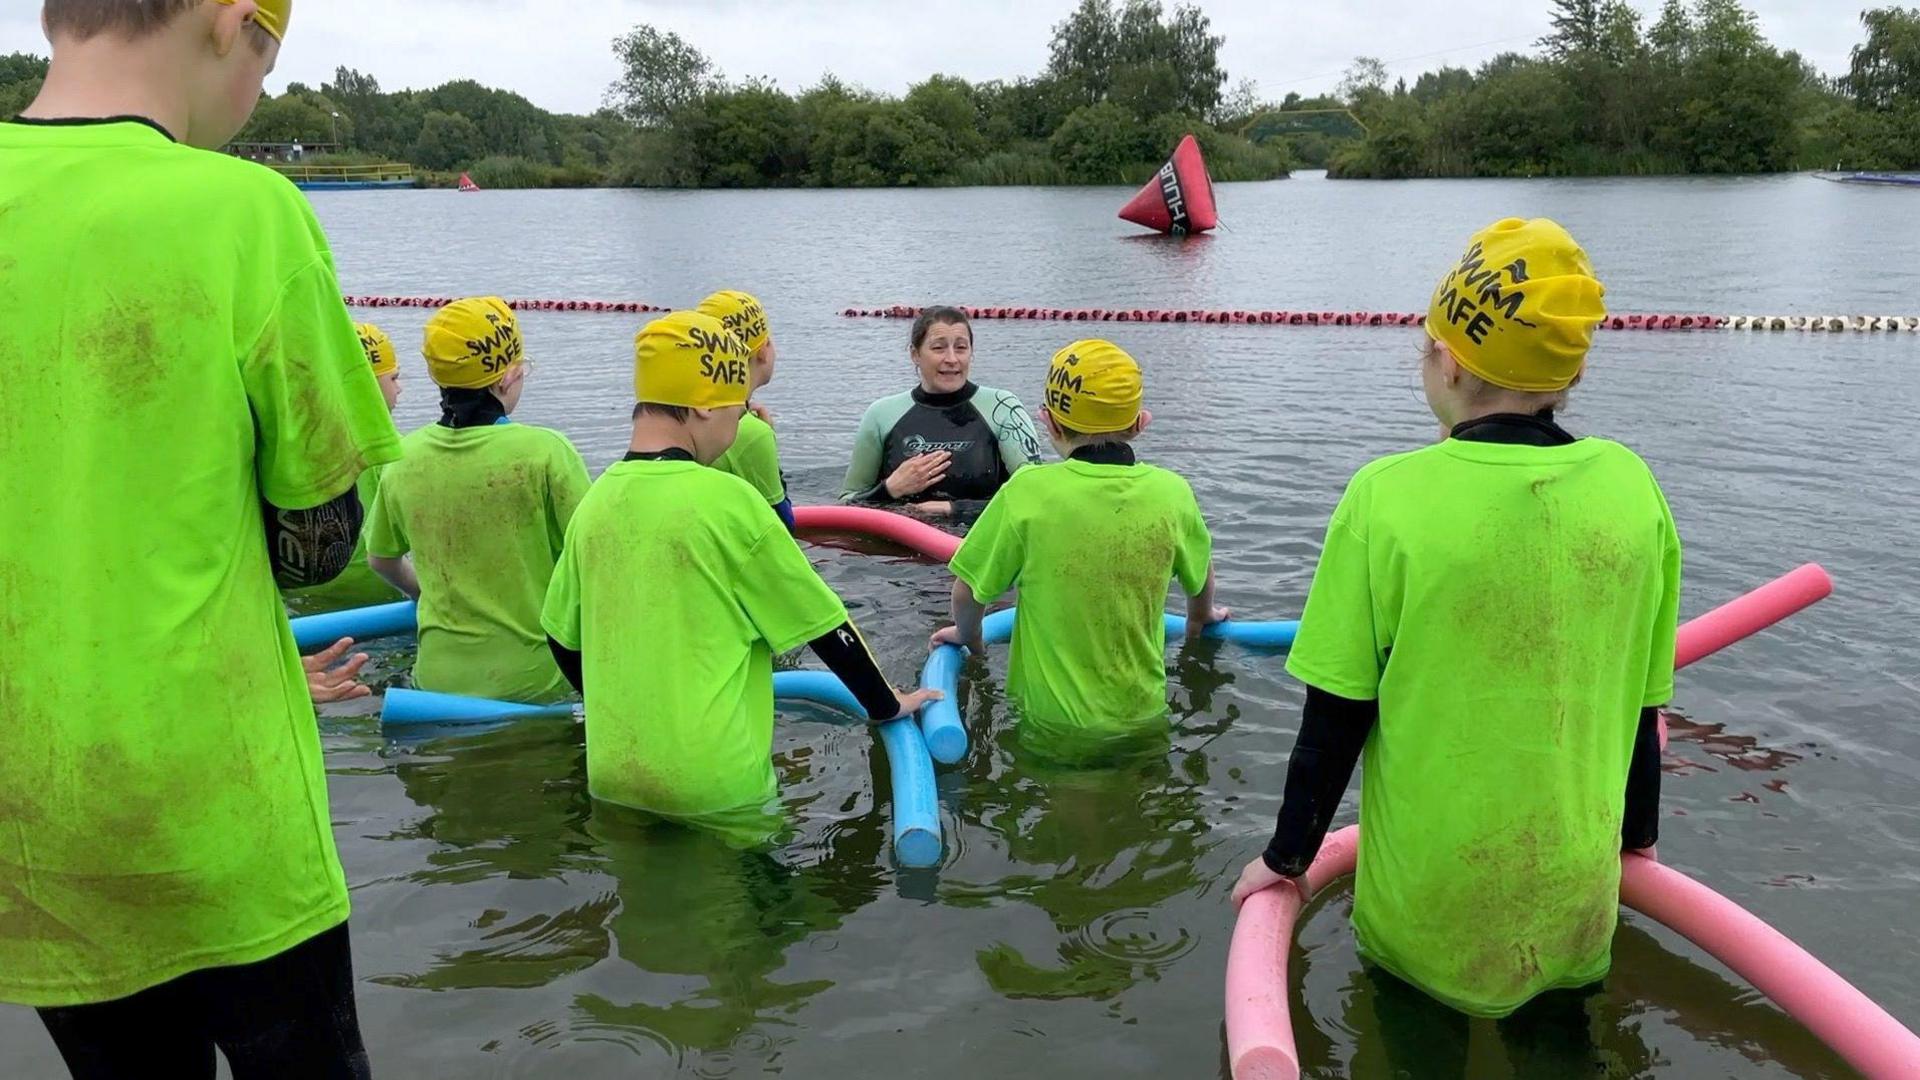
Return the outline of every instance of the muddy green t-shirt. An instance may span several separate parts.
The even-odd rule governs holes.
[[[772,427],[750,412],[741,417],[737,438],[728,451],[713,463],[712,467],[745,480],[771,505],[776,505],[787,499],[780,466],[776,436]]]
[[[346,920],[349,900],[333,841],[315,716],[268,556],[260,499],[286,509],[311,509],[349,490],[365,468],[397,457],[397,437],[341,296],[326,241],[303,194],[264,167],[183,146],[143,123],[121,122],[67,126],[0,125],[0,537],[0,1001],[54,1007],[116,999],[199,969],[261,961]]]
[[[348,565],[335,579],[324,584],[301,589],[283,590],[283,596],[296,614],[311,614],[393,602],[404,599],[401,593],[372,570],[367,561],[366,530],[364,524]],[[364,514],[370,518],[377,496],[380,476],[385,466],[375,466],[364,471],[356,484],[356,491]]]
[[[557,642],[583,654],[589,788],[594,798],[667,815],[690,816],[763,805],[778,794],[770,757],[773,721],[772,659],[846,623],[844,607],[761,496],[738,478],[686,461],[626,461],[602,474],[576,512],[546,598],[542,625]]]
[[[1342,697],[1379,701],[1379,721],[1365,748],[1355,925],[1363,954],[1471,1015],[1502,1016],[1547,989],[1587,985],[1606,974],[1617,915],[1621,830],[1627,772],[1640,709],[1671,698],[1681,550],[1668,505],[1647,466],[1629,449],[1590,438],[1552,447],[1454,441],[1375,461],[1356,474],[1332,518],[1288,668],[1301,681]]]
[[[419,689],[520,702],[542,703],[566,699],[573,691],[554,661],[539,623],[541,607],[568,522],[590,483],[583,459],[563,435],[551,430],[515,423],[455,429],[435,423],[405,436],[402,460],[385,470],[367,529],[368,553],[388,559],[410,554],[420,586],[418,648],[412,683]]]
[[[1020,709],[1021,739],[1067,750],[1109,736],[1125,736],[1162,722],[1167,711],[1164,612],[1171,580],[1192,596],[1203,589],[1211,560],[1211,538],[1195,497],[1183,477],[1159,467],[1069,461],[1020,469],[995,495],[951,561],[951,570],[984,604],[1017,586],[1019,594],[1007,687]]]

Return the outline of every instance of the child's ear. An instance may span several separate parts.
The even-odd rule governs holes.
[[[691,417],[702,422],[708,422],[712,420],[714,415],[715,410],[708,408],[693,408],[690,413]]]
[[[1131,434],[1136,436],[1144,434],[1152,421],[1153,415],[1150,410],[1143,409],[1137,418]]]
[[[1041,413],[1044,430],[1050,437],[1057,438],[1062,437],[1059,427],[1049,408],[1042,406]]]
[[[212,38],[216,55],[224,59],[232,52],[250,18],[257,14],[258,7],[254,0],[240,0],[234,3],[221,6],[215,15],[212,32]]]

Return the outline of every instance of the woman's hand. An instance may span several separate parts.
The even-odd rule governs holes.
[[[748,411],[770,427],[774,426],[774,414],[766,405],[751,402],[748,407]]]
[[[947,451],[938,451],[909,458],[886,479],[884,487],[889,496],[897,500],[926,491],[944,480],[951,463],[951,453]]]
[[[311,698],[316,705],[349,700],[370,696],[373,691],[357,681],[357,676],[370,658],[364,653],[355,654],[336,668],[328,669],[338,663],[355,642],[350,638],[341,638],[324,651],[302,659]]]

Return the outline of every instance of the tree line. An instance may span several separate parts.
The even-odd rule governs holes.
[[[1228,93],[1218,53],[1224,42],[1198,7],[1184,4],[1167,11],[1157,0],[1085,0],[1053,30],[1048,67],[1032,77],[976,83],[936,74],[897,97],[861,90],[831,76],[794,95],[763,79],[727,80],[692,42],[644,24],[614,43],[624,74],[608,91],[606,104],[636,128],[617,160],[617,177],[622,183],[677,187],[849,187],[974,184],[1139,183],[1151,175],[1185,132],[1196,134],[1218,179],[1270,179],[1286,175],[1290,164],[1283,144],[1256,144],[1234,133],[1248,93]]]
[[[1852,51],[1850,70],[1834,78],[1825,77],[1794,51],[1781,51],[1763,37],[1752,12],[1737,0],[1666,0],[1650,27],[1636,8],[1620,0],[1554,0],[1552,32],[1539,43],[1539,55],[1502,54],[1473,71],[1449,66],[1388,87],[1386,70],[1377,60],[1359,59],[1341,86],[1341,99],[1365,132],[1309,147],[1334,176],[1368,178],[1772,172],[1807,168],[1885,170],[1920,168],[1920,9],[1892,7],[1866,11],[1861,17],[1866,39]],[[1284,111],[1268,127],[1285,130]]]
[[[1224,43],[1199,7],[1146,0],[1083,0],[1053,31],[1047,67],[1031,77],[977,82],[936,74],[897,97],[860,89],[830,75],[795,94],[761,78],[728,79],[692,42],[642,24],[612,43],[622,71],[594,115],[552,114],[515,93],[460,79],[428,90],[384,91],[373,77],[343,66],[317,89],[297,83],[263,101],[238,141],[340,145],[342,161],[408,161],[442,184],[468,170],[482,186],[840,187],[1144,182],[1184,132],[1198,136],[1216,180],[1274,179],[1298,164],[1353,178],[1741,173],[1807,168],[1920,169],[1920,8],[1869,9],[1848,71],[1832,78],[1766,40],[1741,0],[1666,0],[1652,24],[1626,0],[1552,0],[1552,30],[1533,54],[1504,53],[1474,70],[1449,66],[1394,84],[1380,60],[1359,58],[1333,95],[1264,102],[1248,79],[1230,86],[1218,56]],[[44,58],[0,55],[0,117],[29,103],[46,71]]]

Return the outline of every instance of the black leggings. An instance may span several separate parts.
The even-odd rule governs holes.
[[[269,959],[246,965],[196,971],[122,999],[95,1004],[37,1010],[75,1080],[98,1080],[158,1076],[211,1080],[216,1074],[215,1047],[228,1061],[234,1080],[367,1080],[371,1072],[357,1022],[347,926],[343,923]]]
[[[1386,1059],[1385,1067],[1361,1068],[1357,1059],[1354,1076],[1374,1075],[1415,1080],[1465,1080],[1469,1075],[1468,1053],[1472,1019],[1371,963],[1362,966],[1372,985],[1374,1007],[1379,1027],[1379,1045]],[[1590,1005],[1602,988],[1597,982],[1589,987],[1546,991],[1494,1025],[1515,1080],[1574,1080],[1605,1075],[1606,1069],[1592,1034]]]

